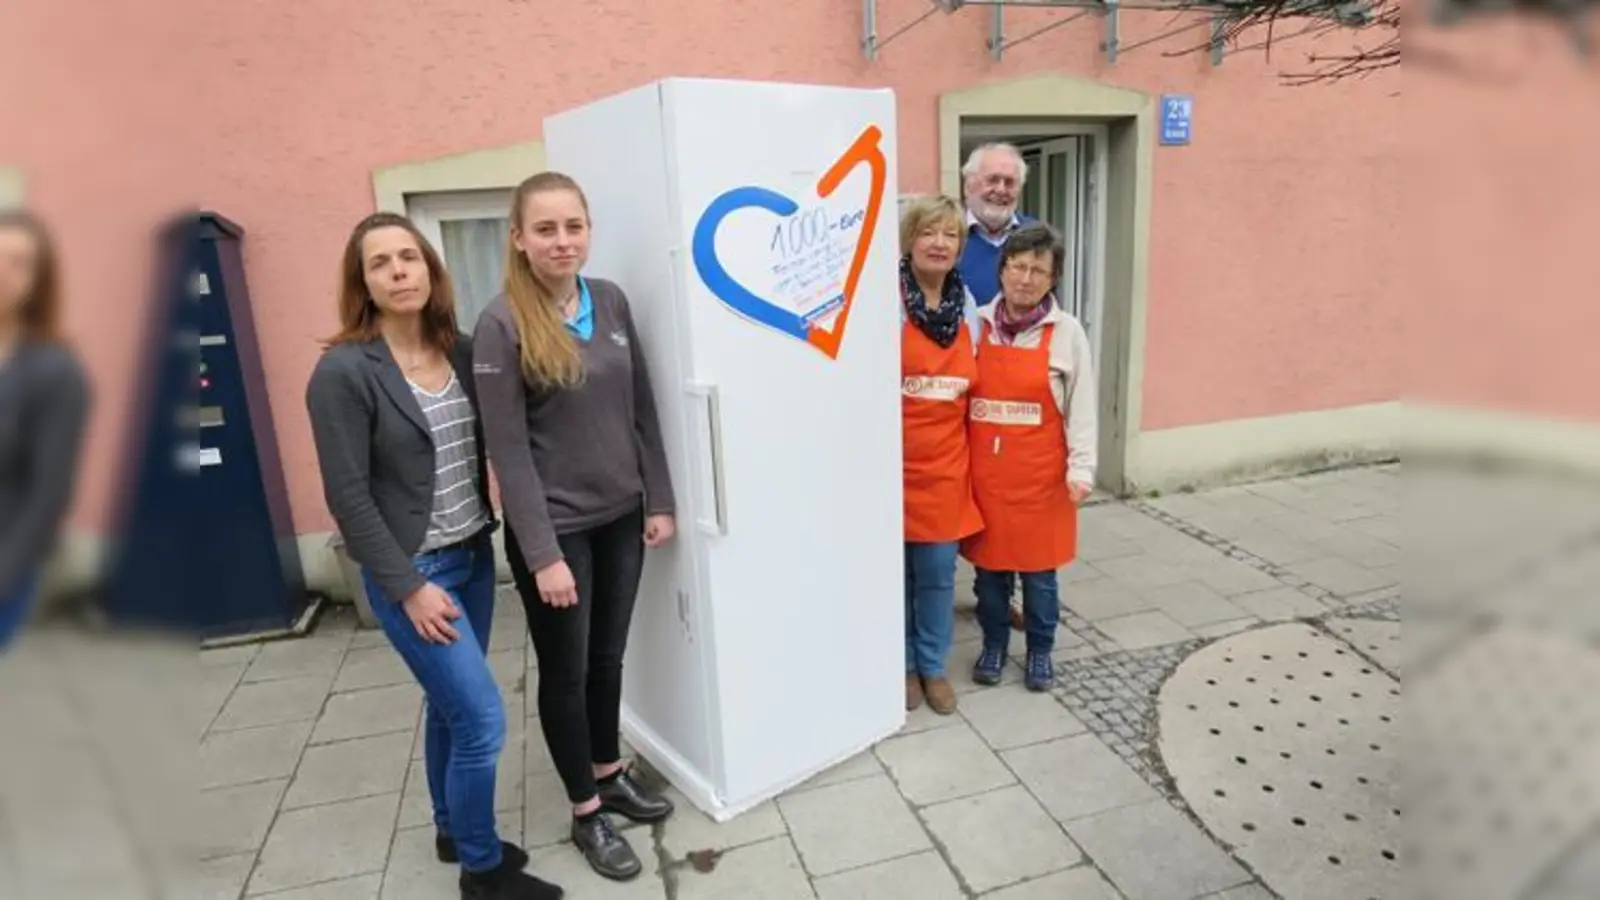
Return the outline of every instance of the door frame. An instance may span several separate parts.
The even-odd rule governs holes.
[[[949,197],[961,197],[964,138],[1017,137],[1020,124],[1048,123],[1055,132],[1067,127],[1097,126],[1106,129],[1104,184],[1100,192],[1105,208],[1101,328],[1098,467],[1097,482],[1120,496],[1136,490],[1144,479],[1141,427],[1151,232],[1151,200],[1158,113],[1154,95],[1078,77],[1047,73],[945,91],[939,98],[939,151],[940,187]]]
[[[1081,233],[1064,235],[1069,251],[1088,262],[1085,307],[1089,314],[1085,323],[1097,365],[1105,356],[1105,330],[1102,326],[1105,312],[1105,290],[1108,157],[1109,153],[1109,130],[1105,125],[1055,121],[1024,121],[1016,123],[973,123],[963,128],[962,136],[1004,141],[1009,135],[1024,134],[1031,138],[1049,135],[1042,140],[1030,140],[1016,146],[1025,152],[1038,151],[1042,157],[1038,174],[1041,200],[1048,205],[1048,157],[1053,145],[1063,144],[1066,138],[1088,138],[1091,149],[1088,167],[1087,197],[1080,196],[1078,201],[1088,208],[1081,214],[1089,220],[1088,237]],[[1081,144],[1073,143],[1073,153],[1081,154]]]
[[[1064,207],[1056,217],[1052,217],[1055,186],[1051,177],[1052,160],[1058,156],[1066,157],[1067,182],[1072,181],[1073,175],[1082,176],[1082,152],[1077,135],[1014,143],[1032,171],[1025,180],[1024,195],[1028,184],[1035,185],[1039,202],[1028,213],[1054,227],[1061,233],[1067,257],[1056,286],[1056,297],[1076,316],[1087,303],[1092,304],[1081,276],[1085,260],[1082,248],[1084,228],[1081,191],[1069,185],[1062,204],[1072,207],[1070,213]],[[1080,321],[1087,326],[1091,317],[1079,315]],[[1070,278],[1073,282],[1071,292],[1065,291]]]
[[[1069,255],[1087,262],[1082,308],[1088,313],[1081,318],[1090,342],[1096,373],[1102,373],[1116,357],[1117,348],[1109,345],[1105,324],[1106,308],[1107,230],[1109,193],[1107,189],[1111,148],[1110,127],[1100,123],[1041,118],[998,121],[961,121],[959,138],[962,145],[975,141],[1008,141],[1025,154],[1038,154],[1038,167],[1028,173],[1027,182],[1038,185],[1042,220],[1049,207],[1049,156],[1053,150],[1068,150],[1080,158],[1085,144],[1089,145],[1086,192],[1080,191],[1081,212],[1067,217],[1075,233],[1063,233]],[[1119,408],[1104,395],[1120,389],[1115,379],[1097,378],[1102,396],[1097,399],[1100,410]],[[1101,479],[1115,489],[1120,475]],[[1079,224],[1087,221],[1087,236]]]

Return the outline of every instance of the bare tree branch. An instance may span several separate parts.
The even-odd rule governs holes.
[[[1220,24],[1207,41],[1164,54],[1178,56],[1210,51],[1219,42],[1236,54],[1262,48],[1269,59],[1274,45],[1302,38],[1315,38],[1334,32],[1376,35],[1370,47],[1357,44],[1345,52],[1307,54],[1307,70],[1281,73],[1280,77],[1289,85],[1309,85],[1366,76],[1401,64],[1399,0],[1181,0],[1179,8],[1220,17]],[[1305,22],[1303,26],[1283,34],[1278,26],[1282,20]],[[1265,38],[1244,42],[1264,29]]]
[[[1268,57],[1276,44],[1303,38],[1317,38],[1332,32],[1349,32],[1353,45],[1344,52],[1308,52],[1303,69],[1279,73],[1282,80],[1288,85],[1307,85],[1361,78],[1401,65],[1400,0],[1176,0],[1175,8],[1191,14],[1221,17],[1209,40],[1165,54],[1178,56],[1211,51],[1219,42],[1233,53],[1264,49]],[[1594,51],[1588,14],[1600,6],[1600,0],[1430,0],[1430,12],[1436,24],[1446,26],[1494,15],[1520,15],[1556,21],[1569,29],[1577,52],[1586,55]],[[1433,69],[1460,70],[1460,64],[1439,56],[1420,54],[1414,47],[1407,60]],[[1307,26],[1281,34],[1279,20],[1309,21]],[[1265,39],[1253,39],[1258,30],[1265,30]],[[1159,37],[1168,37],[1187,28],[1173,31]]]

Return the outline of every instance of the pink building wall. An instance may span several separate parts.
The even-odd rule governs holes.
[[[524,0],[426,0],[376,5],[335,0],[205,2],[178,0],[108,11],[96,0],[64,0],[0,14],[0,108],[20,110],[29,127],[0,129],[0,159],[27,169],[31,198],[57,222],[73,270],[71,323],[90,361],[101,396],[76,523],[91,530],[104,522],[143,287],[150,215],[186,201],[224,214],[245,226],[247,266],[297,527],[304,532],[329,529],[303,404],[303,386],[334,319],[333,290],[339,252],[350,225],[373,208],[371,172],[383,166],[537,139],[543,115],[661,76],[692,75],[893,87],[899,96],[901,190],[938,188],[938,97],[950,90],[1052,71],[1148,92],[1182,90],[1196,95],[1195,142],[1186,148],[1156,148],[1142,426],[1146,430],[1397,399],[1400,351],[1398,78],[1386,76],[1330,87],[1284,88],[1273,73],[1302,59],[1310,44],[1284,44],[1267,65],[1258,51],[1212,68],[1204,54],[1169,59],[1204,30],[1135,50],[1112,67],[1098,50],[1101,22],[1092,15],[989,60],[986,9],[930,17],[867,62],[860,49],[860,0],[736,4],[715,0],[647,4],[618,0],[554,5]],[[924,0],[879,0],[881,35],[924,11]],[[1123,14],[1122,41],[1129,43],[1165,30],[1170,16]],[[1066,13],[1010,9],[1007,30],[1014,37]],[[129,203],[108,210],[107,196],[133,189]]]
[[[1600,320],[1595,281],[1596,238],[1600,231],[1600,61],[1577,54],[1572,35],[1552,19],[1497,17],[1467,31],[1425,32],[1407,48],[1438,61],[1408,69],[1408,129],[1419,138],[1409,144],[1402,193],[1407,204],[1408,351],[1404,378],[1410,398],[1508,412],[1557,421],[1600,423],[1600,355],[1593,351]],[[1600,40],[1600,22],[1589,16],[1590,41]]]

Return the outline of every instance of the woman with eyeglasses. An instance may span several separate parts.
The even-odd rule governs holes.
[[[60,337],[60,283],[56,256],[45,226],[36,216],[24,211],[0,211],[0,650],[4,649],[25,623],[37,597],[40,566],[54,544],[70,501],[91,396],[81,362]]]
[[[1020,580],[1026,635],[1025,687],[1033,691],[1047,690],[1054,678],[1052,654],[1059,617],[1058,570],[1076,558],[1077,506],[1089,497],[1094,483],[1097,441],[1095,382],[1088,338],[1081,322],[1061,307],[1054,292],[1065,263],[1064,243],[1049,225],[1034,222],[1014,230],[1001,248],[999,262],[1000,298],[980,310],[976,382],[971,391],[968,435],[974,496],[986,529],[963,542],[962,553],[974,566],[984,648],[973,670],[973,681],[987,686],[1000,683],[1009,645],[1011,600]]]

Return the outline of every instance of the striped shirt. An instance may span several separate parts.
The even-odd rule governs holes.
[[[480,500],[477,482],[477,462],[479,450],[474,436],[473,413],[470,401],[453,372],[449,381],[440,392],[430,393],[413,382],[409,385],[429,424],[435,452],[435,488],[429,525],[419,554],[458,543],[475,534],[489,523]]]

